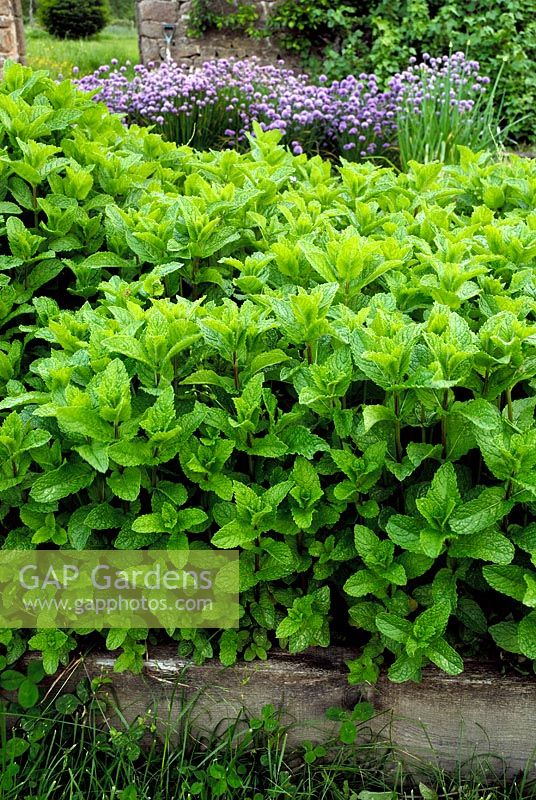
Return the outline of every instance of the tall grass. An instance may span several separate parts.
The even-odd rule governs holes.
[[[130,61],[132,65],[139,63],[139,55],[137,33],[135,26],[126,22],[110,25],[100,34],[92,39],[70,40],[58,40],[39,27],[26,27],[27,53],[27,64],[35,69],[48,69],[53,77],[61,75],[66,78],[72,76],[74,67],[78,68],[80,75],[90,74],[104,64],[108,64],[116,58],[120,65]]]
[[[536,786],[524,776],[510,783],[500,774],[494,774],[485,758],[447,775],[439,769],[413,762],[419,780],[411,779],[394,753],[388,753],[384,744],[363,738],[362,743],[349,746],[330,741],[320,746],[307,741],[292,750],[288,743],[289,728],[281,723],[279,713],[272,707],[265,707],[258,719],[240,715],[219,729],[202,732],[191,720],[196,718],[197,697],[188,700],[178,690],[168,709],[175,708],[174,716],[161,719],[149,710],[129,724],[121,713],[103,694],[104,685],[94,692],[94,685],[81,681],[74,694],[63,695],[20,718],[14,737],[6,728],[6,716],[0,716],[0,800],[197,800],[402,800],[536,800]]]

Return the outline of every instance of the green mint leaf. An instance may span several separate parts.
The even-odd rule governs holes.
[[[463,672],[463,662],[461,658],[458,654],[445,640],[440,638],[433,641],[425,650],[426,655],[435,665],[448,674],[457,675]]]
[[[518,627],[518,638],[519,648],[522,654],[532,659],[536,659],[536,612],[532,612],[520,620]]]
[[[464,558],[469,557],[475,559],[490,561],[496,564],[510,564],[514,557],[515,553],[515,549],[512,543],[502,534],[496,529],[490,528],[473,534],[465,535],[457,540],[452,542],[448,549],[449,555],[456,558]]]
[[[220,639],[220,661],[225,666],[231,666],[236,662],[238,650],[238,633],[234,630],[225,630]]]
[[[376,628],[386,637],[400,643],[404,643],[412,633],[412,626],[409,621],[393,614],[385,613],[381,613],[376,616]]]
[[[366,570],[359,570],[344,583],[343,590],[349,595],[353,597],[361,597],[370,594],[382,594],[388,582]]]
[[[81,445],[73,448],[79,455],[97,471],[102,473],[106,473],[109,467],[109,463],[108,450],[107,446],[98,442],[93,442],[89,445]]]
[[[59,407],[56,412],[57,419],[60,425],[66,432],[77,434],[88,437],[95,440],[100,443],[108,443],[114,440],[114,431],[112,425],[100,418],[97,412],[85,407]]]
[[[139,495],[141,484],[141,470],[135,466],[132,466],[123,468],[123,471],[113,471],[106,479],[107,484],[113,493],[115,495],[121,499],[127,501],[135,501]]]
[[[410,680],[418,682],[421,676],[422,661],[422,657],[418,655],[414,656],[410,656],[404,653],[398,657],[388,670],[388,676],[391,681],[398,683],[404,682]]]
[[[448,602],[443,601],[435,604],[430,608],[421,613],[417,618],[413,627],[413,636],[419,641],[428,642],[442,635],[446,628],[451,612],[451,608]]]
[[[489,627],[489,632],[498,647],[504,651],[517,654],[521,654],[518,633],[518,623],[512,622],[501,622]]]
[[[524,578],[525,571],[522,567],[514,565],[502,566],[503,565],[492,565],[483,567],[483,575],[489,585],[494,589],[499,592],[522,602],[527,588]]]
[[[458,488],[455,470],[451,462],[447,462],[439,468],[435,474],[430,487],[425,497],[417,499],[416,504],[419,511],[423,516],[433,527],[444,528],[452,513],[461,500]]]
[[[286,447],[289,454],[293,454],[300,455],[310,460],[314,457],[317,452],[328,452],[329,446],[326,441],[302,425],[294,425],[285,428],[277,433],[278,437]]]
[[[505,500],[503,487],[494,487],[483,490],[477,498],[458,506],[450,518],[449,523],[451,527],[456,533],[464,535],[473,534],[488,528],[508,514],[514,505],[514,500]]]
[[[35,501],[47,503],[54,502],[75,493],[91,484],[94,478],[94,472],[86,464],[74,464],[66,463],[56,469],[41,475],[34,481],[30,494]]]

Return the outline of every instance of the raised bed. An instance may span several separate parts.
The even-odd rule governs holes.
[[[194,667],[178,658],[172,646],[151,649],[143,674],[113,673],[114,658],[108,654],[95,652],[81,660],[65,682],[54,678],[54,687],[66,690],[83,676],[109,676],[112,680],[110,687],[125,717],[131,720],[151,707],[162,722],[178,717],[181,696],[188,698],[200,691],[193,717],[200,730],[213,729],[236,717],[242,708],[257,716],[266,703],[282,709],[283,721],[293,724],[288,737],[294,744],[307,739],[319,741],[334,731],[324,714],[331,705],[349,709],[361,699],[370,701],[378,714],[367,725],[372,732],[392,746],[397,760],[403,761],[406,769],[420,771],[427,763],[449,769],[461,763],[470,766],[491,767],[512,776],[523,770],[536,768],[536,677],[502,673],[496,665],[469,662],[463,675],[451,677],[433,668],[425,669],[422,683],[393,684],[383,675],[376,686],[348,686],[345,660],[356,656],[355,652],[341,648],[313,649],[296,656],[274,650],[268,662],[241,663],[231,668],[223,668],[216,660]]]

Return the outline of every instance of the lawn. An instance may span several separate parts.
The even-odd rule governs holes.
[[[27,53],[27,64],[33,68],[50,70],[51,76],[56,77],[60,74],[66,77],[71,76],[73,67],[78,67],[80,75],[89,74],[103,64],[109,64],[114,57],[122,64],[130,60],[133,64],[139,61],[137,34],[135,25],[124,22],[108,26],[101,34],[90,40],[60,40],[51,36],[39,27],[26,27]]]

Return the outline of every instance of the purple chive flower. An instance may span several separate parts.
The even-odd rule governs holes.
[[[190,142],[197,146],[210,146],[219,138],[232,139],[232,146],[245,142],[254,120],[265,130],[279,130],[294,154],[317,151],[319,147],[346,153],[351,158],[365,158],[379,150],[389,148],[396,140],[397,116],[402,113],[420,114],[423,102],[434,102],[435,98],[454,103],[460,113],[470,110],[490,80],[479,74],[479,62],[467,61],[462,53],[435,59],[425,52],[419,65],[412,56],[408,69],[393,76],[382,89],[376,75],[363,73],[329,83],[326,76],[322,74],[314,84],[307,75],[294,72],[280,62],[275,65],[261,65],[257,59],[241,60],[225,59],[208,61],[195,69],[175,63],[135,65],[133,78],[126,76],[126,66],[118,67],[117,59],[75,82],[84,91],[96,91],[95,100],[103,102],[114,112],[121,114],[126,123],[158,124],[165,135],[181,144]],[[450,97],[445,96],[446,85],[453,89]]]

